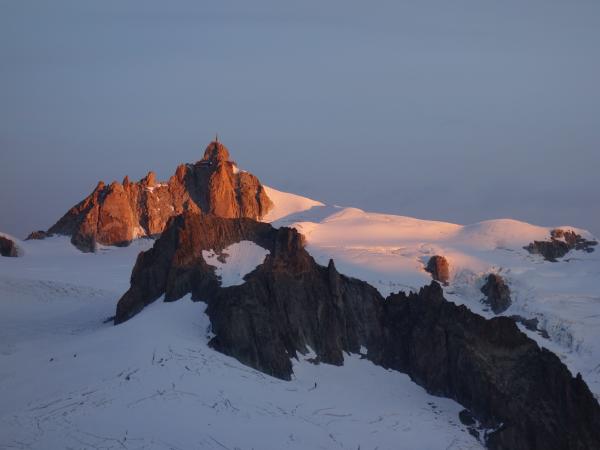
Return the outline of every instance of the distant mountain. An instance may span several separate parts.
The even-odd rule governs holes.
[[[157,182],[155,174],[151,172],[139,182],[131,182],[127,176],[122,183],[114,182],[107,186],[101,181],[90,195],[73,207],[45,233],[32,233],[31,238],[39,238],[49,234],[71,235],[73,245],[85,252],[94,251],[97,244],[123,246],[140,237],[161,234],[169,218],[189,209],[196,209],[222,217],[261,219],[272,207],[272,203],[257,177],[247,172],[239,170],[230,157],[228,149],[220,142],[214,141],[208,145],[201,160],[193,164],[181,164],[173,176],[165,183]]]

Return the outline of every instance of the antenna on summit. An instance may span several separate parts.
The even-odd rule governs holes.
[[[218,143],[219,143],[219,138],[218,133],[216,133],[215,138],[215,142]]]

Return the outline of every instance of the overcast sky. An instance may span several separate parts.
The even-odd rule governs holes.
[[[90,193],[98,181],[141,177],[151,169],[165,180],[179,163],[197,160],[217,131],[241,167],[254,173],[266,184],[324,201],[369,210],[465,223],[506,216],[548,226],[569,224],[585,228],[600,236],[600,1],[542,1],[313,1],[288,2],[170,1],[0,1],[0,230],[22,237],[34,229],[49,228],[68,208]]]

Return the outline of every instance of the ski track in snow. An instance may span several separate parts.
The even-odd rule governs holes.
[[[210,330],[204,304],[191,302],[188,297],[174,303],[155,302],[132,320],[116,327],[106,320],[114,314],[116,302],[129,286],[129,276],[138,253],[151,247],[153,240],[139,239],[126,248],[101,248],[97,254],[81,254],[62,236],[39,241],[17,242],[24,256],[0,260],[0,448],[206,449],[357,449],[483,449],[458,420],[458,403],[429,395],[405,375],[378,367],[356,355],[346,355],[344,367],[309,364],[307,354],[294,364],[295,378],[288,383],[265,375],[209,348]],[[487,273],[498,272],[508,281],[514,304],[503,314],[537,318],[551,339],[523,329],[534,340],[558,354],[573,372],[581,372],[595,394],[600,393],[600,260],[597,253],[571,252],[559,263],[548,263],[521,248],[533,240],[547,239],[550,229],[511,220],[488,221],[466,226],[365,212],[355,208],[340,208],[267,188],[276,206],[266,219],[276,226],[294,226],[307,237],[307,249],[321,265],[333,258],[340,272],[370,282],[385,295],[401,290],[415,290],[431,281],[423,266],[434,253],[448,257],[451,267],[451,284],[444,289],[447,298],[489,318],[493,315],[481,302],[480,288]],[[224,262],[209,253],[205,256],[220,272],[223,284],[243,281],[243,277],[264,260],[266,250],[238,242],[223,252]]]

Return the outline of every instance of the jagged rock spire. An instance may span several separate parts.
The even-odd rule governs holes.
[[[261,219],[273,205],[258,178],[249,173],[235,171],[227,148],[219,142],[217,137],[207,146],[201,163],[180,165],[168,182],[159,183],[153,171],[138,182],[130,182],[126,176],[122,184],[112,182],[108,189],[103,182],[99,182],[94,192],[72,208],[50,229],[48,233],[70,235],[74,244],[83,251],[94,251],[96,243],[107,245],[125,245],[132,240],[141,236],[154,236],[160,234],[171,217],[191,209],[197,209],[220,217]]]

